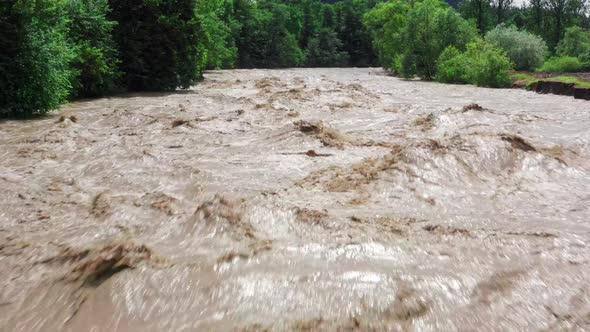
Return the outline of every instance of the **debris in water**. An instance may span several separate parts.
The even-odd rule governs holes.
[[[111,207],[109,201],[109,196],[105,193],[98,193],[100,194],[96,195],[92,202],[90,212],[93,216],[98,217],[102,217],[110,213],[111,209]]]
[[[463,112],[466,112],[470,110],[479,111],[481,111],[485,109],[481,106],[475,103],[473,103],[471,104],[466,105],[462,108]]]
[[[321,121],[315,122],[301,120],[293,123],[296,128],[303,133],[313,135],[322,142],[325,146],[342,148],[346,144],[351,143],[351,140],[347,137],[334,129],[325,126]]]
[[[181,119],[177,119],[172,122],[172,128],[178,127],[189,123],[190,122],[189,120]]]
[[[327,218],[328,214],[326,210],[318,211],[320,210],[313,210],[305,208],[296,208],[296,219],[301,222],[312,225],[316,225],[319,224]]]
[[[115,274],[125,269],[134,268],[138,266],[141,262],[152,259],[152,251],[147,247],[143,245],[138,245],[132,242],[115,241],[102,247],[93,249],[80,255],[82,259],[71,271],[64,279],[70,281],[82,281],[84,285],[91,286],[97,286]]]
[[[536,148],[529,143],[521,137],[516,135],[508,134],[503,134],[501,137],[502,140],[510,143],[513,148],[521,150],[525,152],[533,151],[533,152],[537,151]]]
[[[192,221],[189,225],[193,229],[200,226],[204,226],[208,228],[212,228],[213,235],[218,232],[227,233],[234,237],[239,239],[244,238],[256,238],[254,227],[249,223],[243,219],[243,213],[242,208],[239,203],[229,201],[220,195],[216,195],[213,199],[203,202],[196,210],[193,216]]]
[[[75,115],[71,115],[69,116],[65,115],[61,115],[57,122],[58,123],[62,123],[68,120],[74,123],[77,123],[78,119]]]

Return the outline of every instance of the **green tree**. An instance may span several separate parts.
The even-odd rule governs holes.
[[[515,65],[515,69],[520,70],[534,70],[542,65],[548,50],[547,46],[542,38],[525,31],[519,31],[515,26],[504,26],[500,25],[488,32],[485,37],[485,40],[506,51],[508,56]]]
[[[336,28],[339,38],[343,43],[343,50],[349,54],[350,60],[350,64],[354,66],[366,66],[370,65],[374,62],[375,58],[371,44],[371,39],[370,35],[364,28],[362,20],[363,15],[369,10],[368,5],[365,1],[359,0],[345,0],[335,5],[339,22]]]
[[[13,116],[23,117],[42,114],[56,108],[65,101],[71,89],[71,79],[72,73],[69,64],[73,56],[66,42],[67,21],[65,13],[65,2],[61,0],[47,0],[43,1],[25,0],[17,1],[4,1],[0,3],[0,72],[0,117]]]
[[[195,12],[196,4],[195,0],[109,0],[111,11],[110,18],[119,23],[115,29],[115,39],[120,52],[121,62],[120,68],[123,73],[123,80],[128,90],[133,91],[167,91],[179,88],[187,88],[199,78],[206,61],[206,54],[203,41],[199,38],[206,38],[202,24],[196,16]]]
[[[407,77],[411,77],[415,75],[425,79],[430,79],[434,78],[436,72],[437,60],[445,48],[452,45],[459,49],[463,49],[466,43],[475,37],[477,33],[474,27],[468,22],[463,19],[454,11],[445,4],[438,0],[425,0],[419,3],[411,10],[405,32],[404,39],[407,49],[402,58],[402,74]]]
[[[464,0],[459,7],[461,14],[467,19],[474,20],[477,28],[482,35],[486,33],[489,28],[490,24],[491,16],[491,7],[490,0]]]
[[[564,37],[559,43],[557,47],[556,52],[559,56],[568,56],[579,57],[585,54],[590,51],[590,31],[586,31],[581,28],[577,26],[573,26],[567,29],[566,29]]]
[[[378,4],[371,10],[364,15],[364,23],[371,35],[372,41],[372,45],[378,57],[379,63],[384,67],[397,73],[401,72],[401,61],[403,53],[406,51],[406,46],[403,40],[406,27],[411,6],[406,0],[393,0]]]
[[[118,70],[118,53],[112,35],[116,22],[110,21],[107,17],[109,10],[107,0],[68,0],[69,31],[68,36],[75,54],[72,64],[75,74],[72,85],[74,89],[73,95],[79,97],[95,97],[107,94],[116,90],[120,74]]]
[[[322,28],[319,33],[318,36],[310,40],[308,49],[306,55],[306,65],[313,67],[337,67],[346,65],[348,61],[348,54],[342,50],[342,43],[338,38],[337,34],[331,29],[327,28]]]
[[[235,44],[232,28],[233,18],[231,17],[232,5],[232,1],[222,0],[202,0],[197,2],[197,15],[202,25],[203,30],[201,33],[204,35],[199,40],[206,56],[208,68],[233,68],[237,60],[237,48]]]

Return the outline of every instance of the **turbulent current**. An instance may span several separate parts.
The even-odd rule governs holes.
[[[194,88],[178,93],[129,95],[72,103],[51,116],[35,120],[0,122],[0,331],[240,331],[286,330],[495,331],[581,331],[590,329],[590,103],[563,96],[540,95],[522,90],[494,89],[401,80],[376,69],[213,70]]]

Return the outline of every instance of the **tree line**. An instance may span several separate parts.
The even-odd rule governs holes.
[[[590,70],[590,33],[587,29],[589,22],[585,0],[545,0],[518,8],[512,5],[512,0],[467,0],[455,4],[454,8],[439,0],[390,0],[378,4],[364,15],[365,26],[372,35],[373,45],[382,66],[401,76],[410,78],[416,76],[429,80],[454,83],[466,83],[492,87],[505,87],[511,84],[510,70],[530,70],[565,72]],[[555,12],[556,1],[562,1],[562,10]]]
[[[511,0],[467,0],[449,5],[441,0],[353,0],[331,1],[309,0],[4,0],[0,4],[0,117],[39,115],[56,108],[65,101],[77,98],[96,97],[130,91],[169,91],[190,86],[200,79],[204,70],[210,68],[250,68],[368,66],[382,66],[401,76],[494,86],[504,86],[508,69],[532,69],[545,65],[561,68],[583,68],[590,54],[589,22],[585,0],[532,0],[527,6],[515,7]],[[547,54],[556,56],[545,62]]]

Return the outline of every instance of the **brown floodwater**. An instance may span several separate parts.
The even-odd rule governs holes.
[[[341,69],[236,70],[207,72],[205,80],[188,91],[166,94],[142,94],[75,102],[44,119],[0,122],[0,331],[239,331],[280,330],[503,331],[582,331],[590,328],[590,102],[563,96],[540,95],[522,90],[491,89],[403,80],[385,75],[381,69]]]

